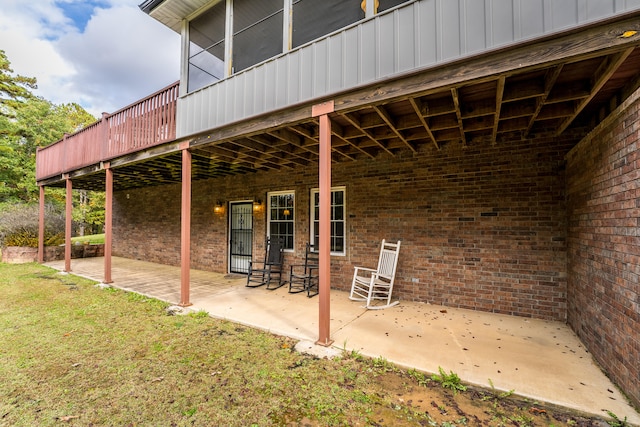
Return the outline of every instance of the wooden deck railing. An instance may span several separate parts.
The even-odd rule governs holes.
[[[36,156],[36,180],[38,181],[75,170],[170,141],[176,138],[176,104],[179,92],[179,83],[177,82],[112,114],[103,114],[102,119],[79,131],[69,135],[51,145],[38,150]]]

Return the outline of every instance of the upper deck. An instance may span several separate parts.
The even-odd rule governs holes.
[[[87,127],[65,137],[53,144],[38,150],[36,156],[36,180],[40,181],[115,158],[159,145],[176,138],[176,102],[179,90],[179,83],[177,82],[112,114],[103,114],[102,119]]]
[[[183,94],[178,101],[177,136],[182,137],[196,134],[294,105],[315,100],[319,101],[356,88],[378,84],[390,79],[467,59],[534,40],[567,32],[590,23],[640,10],[640,0],[435,0],[414,0],[360,21],[290,50],[193,92]],[[179,19],[186,18],[200,3],[193,0],[165,0],[149,15],[170,26]],[[183,90],[187,87],[189,75],[185,72],[182,77]]]
[[[586,133],[640,84],[640,0],[485,0],[413,0],[367,18],[230,75],[189,93],[186,61],[181,81],[113,114],[87,128],[37,152],[36,180],[42,185],[62,185],[65,174],[73,173],[71,178],[86,177],[77,184],[93,190],[102,188],[101,162],[109,161],[120,169],[119,188],[179,181],[179,140],[188,143],[196,161],[194,179],[254,171],[304,166],[318,159],[317,121],[311,116],[311,106],[329,99],[336,103],[332,121],[334,162],[375,156],[382,152],[393,155],[401,150],[418,151],[424,144],[438,149],[450,142],[498,144],[508,138],[559,134],[574,127]],[[150,15],[161,21],[171,15],[185,29],[185,19],[201,6],[196,0],[156,0]]]

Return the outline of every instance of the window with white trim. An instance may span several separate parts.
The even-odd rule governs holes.
[[[332,187],[331,192],[331,255],[345,255],[346,251],[345,245],[346,241],[346,187]],[[311,215],[310,222],[312,224],[311,231],[311,244],[315,246],[319,243],[319,189],[311,189],[311,201],[312,205],[310,211]]]
[[[284,244],[284,250],[294,250],[295,214],[295,192],[289,191],[273,192],[268,193],[268,219],[267,217],[268,226],[267,233],[270,238],[281,238]]]

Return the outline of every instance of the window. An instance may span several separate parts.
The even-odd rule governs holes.
[[[225,42],[225,23],[226,19],[225,2],[222,1],[189,23],[189,49],[188,72],[188,92],[194,91],[224,78]]]
[[[258,2],[253,0],[235,0],[233,4],[233,27],[234,31],[233,40],[233,55],[232,64],[234,73],[242,70],[282,53],[283,39],[283,0],[262,0]]]
[[[377,9],[377,13],[379,13],[400,5],[400,4],[408,2],[410,0],[380,0],[379,5]]]
[[[187,89],[189,93],[228,77],[229,73],[236,73],[282,53],[288,47],[295,48],[364,19],[366,14],[363,8],[366,3],[361,0],[242,0],[225,1],[212,1],[213,5],[189,22],[189,37],[187,79]],[[376,0],[377,11],[381,12],[413,0]]]
[[[282,238],[285,250],[294,250],[294,244],[295,201],[295,192],[272,192],[268,194],[268,236],[272,238]]]
[[[346,228],[345,213],[345,187],[334,187],[331,191],[331,251],[332,255],[345,255],[345,245],[346,237],[345,232]],[[311,192],[311,199],[312,203],[311,214],[312,231],[311,240],[312,244],[316,245],[319,241],[319,190],[314,188]]]
[[[358,21],[365,18],[365,13],[361,7],[361,1],[330,0],[293,0],[293,16],[292,21],[293,25],[292,44],[294,48]]]

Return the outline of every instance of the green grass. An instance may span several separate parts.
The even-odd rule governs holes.
[[[0,377],[0,425],[40,426],[59,425],[61,420],[73,425],[279,425],[306,417],[327,425],[344,425],[364,420],[369,402],[359,396],[353,399],[353,390],[338,386],[344,379],[344,370],[357,373],[350,381],[366,390],[375,373],[360,372],[367,369],[354,360],[346,359],[337,363],[326,360],[316,360],[293,351],[294,341],[228,322],[216,320],[198,313],[187,316],[168,316],[165,311],[167,303],[114,289],[105,290],[95,287],[94,283],[71,275],[64,275],[36,264],[11,265],[0,264]],[[341,410],[334,410],[336,401],[343,402]]]
[[[482,399],[483,393],[453,393],[414,371],[405,373],[383,358],[370,359],[345,350],[342,357],[334,360],[318,359],[293,351],[295,341],[222,320],[212,319],[201,311],[184,316],[168,316],[165,302],[111,288],[101,289],[93,282],[71,275],[66,275],[37,264],[0,265],[0,426],[122,426],[126,425],[147,426],[392,425],[396,426],[449,425],[476,416],[490,423],[494,407]],[[538,415],[529,425],[548,425],[549,415],[540,424]],[[446,411],[448,419],[433,407],[435,400]],[[512,413],[527,414],[526,407]],[[476,411],[478,415],[470,415],[463,410]],[[557,426],[570,424],[552,420]]]
[[[103,232],[102,234],[98,234],[83,236],[72,237],[71,241],[73,242],[71,243],[86,244],[104,244],[105,242],[105,235]]]

